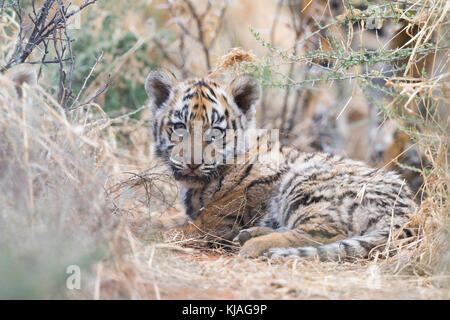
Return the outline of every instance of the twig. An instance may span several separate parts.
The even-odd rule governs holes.
[[[78,102],[80,97],[86,86],[88,81],[92,76],[92,75],[96,68],[98,64],[102,59],[104,54],[103,50],[100,55],[96,60],[88,75],[85,79],[83,83],[82,87],[78,93],[72,104],[69,109],[73,109],[75,104]]]

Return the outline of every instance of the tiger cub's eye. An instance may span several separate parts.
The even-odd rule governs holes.
[[[177,123],[173,124],[173,129],[175,130],[182,129],[186,129],[186,126],[182,123]]]
[[[173,123],[172,126],[172,130],[175,138],[176,137],[184,137],[187,131],[186,130],[186,125],[180,122],[178,123]]]
[[[225,130],[221,128],[217,127],[215,127],[212,129],[211,136],[211,141],[213,141],[218,140],[224,136]]]

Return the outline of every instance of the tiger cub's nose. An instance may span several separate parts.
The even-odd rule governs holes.
[[[200,165],[201,164],[188,164],[188,167],[193,170],[197,169]]]

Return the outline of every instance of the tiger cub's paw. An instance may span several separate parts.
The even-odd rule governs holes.
[[[309,246],[310,247],[301,247],[295,248],[297,247],[281,248],[272,248],[265,252],[264,256],[271,259],[287,258],[308,259],[312,260],[316,259],[320,259],[317,248]]]
[[[286,242],[282,234],[273,232],[272,233],[253,238],[252,238],[245,242],[240,251],[239,255],[246,258],[257,258],[262,256],[272,248],[277,247],[282,247],[286,246]]]
[[[274,230],[270,228],[266,227],[263,227],[258,226],[247,229],[241,230],[237,236],[232,240],[235,242],[239,242],[242,247],[246,242],[252,238],[258,237],[264,235],[274,232]]]

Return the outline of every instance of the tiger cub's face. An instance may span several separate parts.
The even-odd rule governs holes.
[[[241,134],[254,127],[255,104],[260,97],[260,88],[258,82],[253,78],[246,75],[238,77],[226,86],[222,86],[212,81],[204,79],[194,79],[179,83],[172,74],[161,70],[151,71],[145,83],[145,88],[150,100],[149,104],[153,114],[152,130],[155,146],[156,155],[162,159],[171,169],[175,178],[188,188],[200,187],[218,177],[222,171],[238,153],[242,152],[234,136]]]

